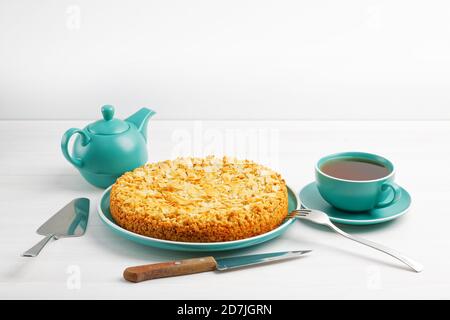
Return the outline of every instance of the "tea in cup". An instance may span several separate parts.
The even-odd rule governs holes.
[[[390,206],[399,200],[401,196],[401,189],[394,183],[395,171],[394,165],[387,159],[378,155],[360,152],[344,152],[324,157],[318,161],[315,171],[317,187],[321,195],[328,203],[337,208],[345,211],[356,212],[367,211],[376,208],[382,208]]]

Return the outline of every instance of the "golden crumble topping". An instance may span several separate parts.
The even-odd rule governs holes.
[[[267,232],[277,227],[286,218],[288,207],[286,184],[280,175],[268,168],[247,160],[238,160],[225,157],[221,158],[210,156],[205,158],[182,158],[147,164],[121,176],[112,187],[110,204],[112,217],[121,226],[133,232],[152,237],[169,240],[193,242],[207,242],[228,241],[246,238]]]

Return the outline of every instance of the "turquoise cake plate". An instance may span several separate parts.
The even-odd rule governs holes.
[[[408,192],[404,188],[400,187],[401,193],[401,198],[396,203],[384,208],[380,208],[362,212],[349,212],[340,210],[333,207],[322,198],[314,181],[304,187],[299,193],[299,197],[303,208],[307,208],[316,209],[324,212],[329,216],[330,220],[337,223],[353,225],[367,225],[376,224],[389,221],[397,218],[408,212],[411,204],[411,198]]]
[[[294,219],[288,219],[275,229],[260,235],[244,239],[232,241],[222,242],[201,243],[195,242],[183,242],[164,240],[141,235],[127,230],[116,224],[110,213],[110,194],[111,186],[104,191],[101,197],[98,207],[98,213],[101,219],[106,225],[110,229],[117,234],[129,240],[145,245],[158,248],[165,249],[183,251],[220,251],[238,249],[248,247],[268,241],[279,236],[286,231],[289,226],[296,220]],[[288,204],[289,212],[295,209],[299,208],[299,201],[296,194],[288,186]]]

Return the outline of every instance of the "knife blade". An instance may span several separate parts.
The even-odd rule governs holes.
[[[298,250],[296,251],[291,251],[267,253],[241,256],[222,258],[217,259],[211,256],[206,257],[189,259],[166,262],[130,267],[126,268],[123,273],[123,277],[128,281],[137,283],[138,282],[159,278],[177,276],[203,272],[212,271],[221,271],[248,266],[289,259],[296,258],[312,251],[310,250]]]
[[[86,231],[89,214],[89,209],[90,201],[86,198],[78,198],[71,201],[56,213],[37,229],[38,234],[45,236],[43,239],[34,246],[21,255],[25,257],[33,257],[37,256],[44,246],[52,239],[57,239],[65,237],[78,237],[83,235]]]

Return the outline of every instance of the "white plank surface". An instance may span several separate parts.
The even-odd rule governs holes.
[[[127,266],[195,256],[199,254],[159,250],[130,242],[115,235],[102,224],[96,213],[97,201],[102,191],[87,184],[62,156],[59,149],[60,137],[68,127],[83,126],[85,122],[61,121],[0,121],[0,298],[143,298],[147,299],[226,298],[376,298],[450,298],[450,258],[450,237],[447,231],[450,215],[447,205],[450,192],[450,152],[448,147],[450,122],[342,122],[252,121],[152,121],[149,128],[149,147],[150,161],[169,158],[184,152],[199,154],[231,152],[267,163],[278,169],[296,191],[313,179],[313,166],[320,156],[337,151],[362,150],[385,155],[397,165],[397,181],[413,195],[413,206],[409,213],[396,221],[369,227],[343,227],[347,231],[383,243],[417,259],[425,265],[425,271],[420,274],[411,272],[389,257],[340,237],[320,227],[296,223],[280,238],[259,246],[219,255],[241,254],[296,249],[314,249],[310,256],[297,260],[224,273],[210,273],[131,284],[121,279],[122,270]],[[37,259],[23,258],[18,256],[41,238],[34,232],[37,227],[68,201],[78,196],[88,196],[92,202],[89,226],[85,236],[77,239],[63,239],[49,244]]]

